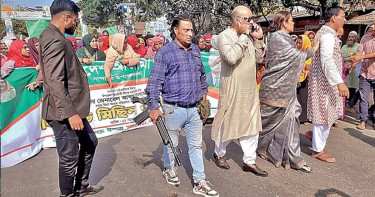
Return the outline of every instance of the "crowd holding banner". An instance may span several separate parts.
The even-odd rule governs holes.
[[[26,89],[25,86],[35,80],[38,72],[33,68],[19,68],[10,73],[4,80],[10,84],[9,89],[2,84],[1,120],[1,167],[9,167],[21,162],[37,154],[43,148],[52,147],[56,146],[52,129],[49,126],[41,117],[41,106],[43,95],[42,89],[38,88],[32,91]],[[133,104],[130,99],[134,96],[145,96],[145,90],[150,72],[153,64],[153,59],[148,60],[142,59],[136,67],[124,67],[120,63],[116,62],[112,71],[114,87],[110,89],[105,79],[104,74],[103,62],[93,62],[92,64],[83,66],[87,75],[90,86],[90,94],[91,98],[90,113],[87,118],[98,138],[112,135],[133,129],[153,125],[149,120],[139,127],[134,123],[133,118],[147,108],[140,104]],[[219,86],[218,81],[214,82],[214,79],[218,77],[213,75],[209,65],[218,57],[218,53],[210,53],[202,52],[202,61],[205,66],[205,70],[207,75],[207,81],[210,86],[209,91],[209,99],[211,103],[211,117],[214,117],[217,109],[218,90]],[[7,101],[3,99],[11,94],[14,88],[15,94]]]

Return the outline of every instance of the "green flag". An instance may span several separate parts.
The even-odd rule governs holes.
[[[26,22],[27,30],[30,38],[31,37],[35,37],[39,38],[40,35],[49,24],[50,23],[50,19],[40,19],[35,21],[33,20],[27,20]]]

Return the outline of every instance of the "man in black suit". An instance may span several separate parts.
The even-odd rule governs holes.
[[[64,38],[64,34],[74,34],[78,21],[78,13],[80,10],[74,2],[69,0],[54,0],[50,8],[52,18],[51,22],[43,32],[40,37],[40,61],[44,82],[44,97],[42,107],[42,116],[53,129],[56,141],[56,145],[59,157],[59,176],[60,196],[84,196],[90,194],[94,194],[102,190],[104,186],[91,186],[88,182],[89,175],[95,151],[98,141],[89,123],[86,118],[89,113],[90,103],[90,95],[88,82],[86,74],[80,62],[70,41]]]

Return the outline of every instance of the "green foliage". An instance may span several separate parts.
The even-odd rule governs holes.
[[[21,34],[27,37],[28,37],[28,34],[25,20],[20,20],[12,19],[12,22],[14,34],[17,37],[19,37]]]
[[[19,37],[21,34],[25,36],[28,36],[26,24],[25,20],[20,20],[12,19],[12,22],[14,34],[17,37]],[[5,37],[6,35],[6,29],[5,22],[2,18],[1,21],[1,38]]]
[[[108,27],[112,26],[121,22],[123,18],[123,14],[120,12],[116,6],[119,3],[123,1],[121,0],[79,0],[78,5],[81,9],[83,13],[83,22],[94,27]]]
[[[160,17],[167,13],[166,12],[165,7],[163,2],[155,0],[136,0],[135,3],[136,3],[136,7],[137,13],[134,13],[134,17],[136,22],[144,22],[154,20],[159,17]]]
[[[5,22],[2,18],[1,21],[1,29],[0,27],[1,33],[1,39],[6,36],[6,29]]]

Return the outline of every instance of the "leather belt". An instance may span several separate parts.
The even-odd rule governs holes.
[[[183,108],[192,108],[197,107],[198,102],[194,103],[195,104],[182,105],[178,103],[174,102],[168,102],[164,100],[165,105],[166,104],[175,106]]]

